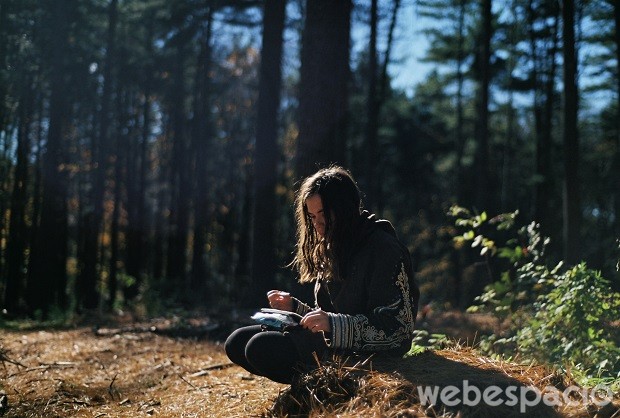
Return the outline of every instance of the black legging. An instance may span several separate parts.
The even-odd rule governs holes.
[[[285,333],[274,331],[263,330],[259,324],[236,329],[226,340],[225,349],[230,360],[253,374],[264,376],[279,383],[290,384],[299,373],[316,364],[314,360],[313,351],[321,358],[326,353],[327,347],[321,334],[314,334],[307,330],[298,328],[293,331]]]

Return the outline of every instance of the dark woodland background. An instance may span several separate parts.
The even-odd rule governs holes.
[[[295,243],[292,202],[298,180],[320,167],[338,162],[352,171],[365,195],[365,207],[392,221],[412,254],[423,301],[464,309],[500,271],[481,266],[478,250],[454,246],[453,238],[460,233],[446,213],[453,203],[490,216],[518,210],[519,223],[539,222],[542,233],[551,238],[548,256],[572,264],[584,260],[620,289],[617,269],[620,204],[620,3],[616,0],[393,0],[265,0],[1,0],[0,9],[0,302],[6,316],[44,319],[59,314],[144,306],[153,314],[177,308],[215,311],[262,303],[266,290],[276,287],[298,291],[289,267]],[[394,84],[395,71],[415,71],[397,64],[421,45],[398,43],[407,31],[421,31],[430,44],[423,61],[432,69],[421,83],[404,88]]]

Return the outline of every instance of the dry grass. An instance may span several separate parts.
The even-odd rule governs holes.
[[[421,405],[417,389],[421,385],[435,386],[459,385],[465,380],[482,390],[490,385],[545,388],[548,384],[563,389],[572,382],[542,367],[532,367],[492,360],[478,355],[468,347],[457,347],[426,353],[397,361],[375,358],[370,362],[360,363],[355,359],[334,359],[291,386],[281,385],[249,374],[228,361],[221,345],[207,340],[208,323],[185,321],[185,329],[162,326],[161,321],[108,329],[79,328],[64,330],[0,331],[0,392],[0,414],[4,417],[224,417],[279,416],[401,417],[414,416],[447,417],[502,417],[519,415],[517,407]],[[620,417],[617,398],[615,404],[602,410],[586,405],[555,409],[542,406],[528,409],[524,416],[567,417]]]
[[[483,403],[474,406],[459,404],[455,406],[421,404],[418,390],[418,386],[435,387],[457,386],[463,394],[463,382],[467,381],[467,386],[477,388],[482,392],[491,385],[501,388],[515,387],[517,396],[527,388],[538,388],[543,394],[550,385],[562,391],[575,383],[541,366],[530,366],[492,360],[478,355],[470,348],[457,345],[453,348],[426,352],[416,356],[403,359],[375,359],[365,365],[353,364],[351,360],[335,358],[284,391],[276,400],[273,406],[264,412],[264,416],[357,417],[361,416],[376,417],[524,417],[620,417],[620,398],[616,397],[614,403],[603,407],[590,403],[578,403],[579,395],[573,397],[574,403],[554,408],[542,402],[534,406],[522,404],[507,406],[508,397],[500,395],[497,399],[503,399],[504,403],[494,406]]]

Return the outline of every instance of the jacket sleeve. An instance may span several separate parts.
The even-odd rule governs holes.
[[[409,349],[414,330],[418,292],[410,276],[411,269],[406,268],[407,261],[402,256],[398,259],[384,260],[370,272],[367,293],[366,311],[358,314],[328,313],[331,328],[330,337],[327,341],[329,347],[341,349],[351,349],[357,351],[380,351],[400,349],[405,351]]]
[[[293,312],[294,312],[302,316],[302,317],[312,310],[310,306],[305,303],[294,297],[293,298]]]

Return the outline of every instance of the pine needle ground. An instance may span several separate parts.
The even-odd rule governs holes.
[[[464,381],[482,390],[491,385],[545,388],[550,385],[562,390],[574,383],[569,378],[542,367],[497,361],[479,355],[469,347],[458,345],[394,361],[376,357],[367,362],[338,358],[303,376],[292,386],[279,384],[251,375],[229,362],[221,345],[192,330],[208,329],[208,321],[189,323],[182,333],[165,331],[175,329],[167,319],[116,328],[98,329],[87,327],[59,330],[0,330],[0,414],[4,417],[256,417],[260,416],[355,417],[501,417],[519,416],[620,418],[620,399],[617,394],[613,403],[604,407],[588,404],[552,408],[541,405],[529,408],[524,415],[516,407],[479,405],[475,406],[422,405],[417,387],[459,385]]]

